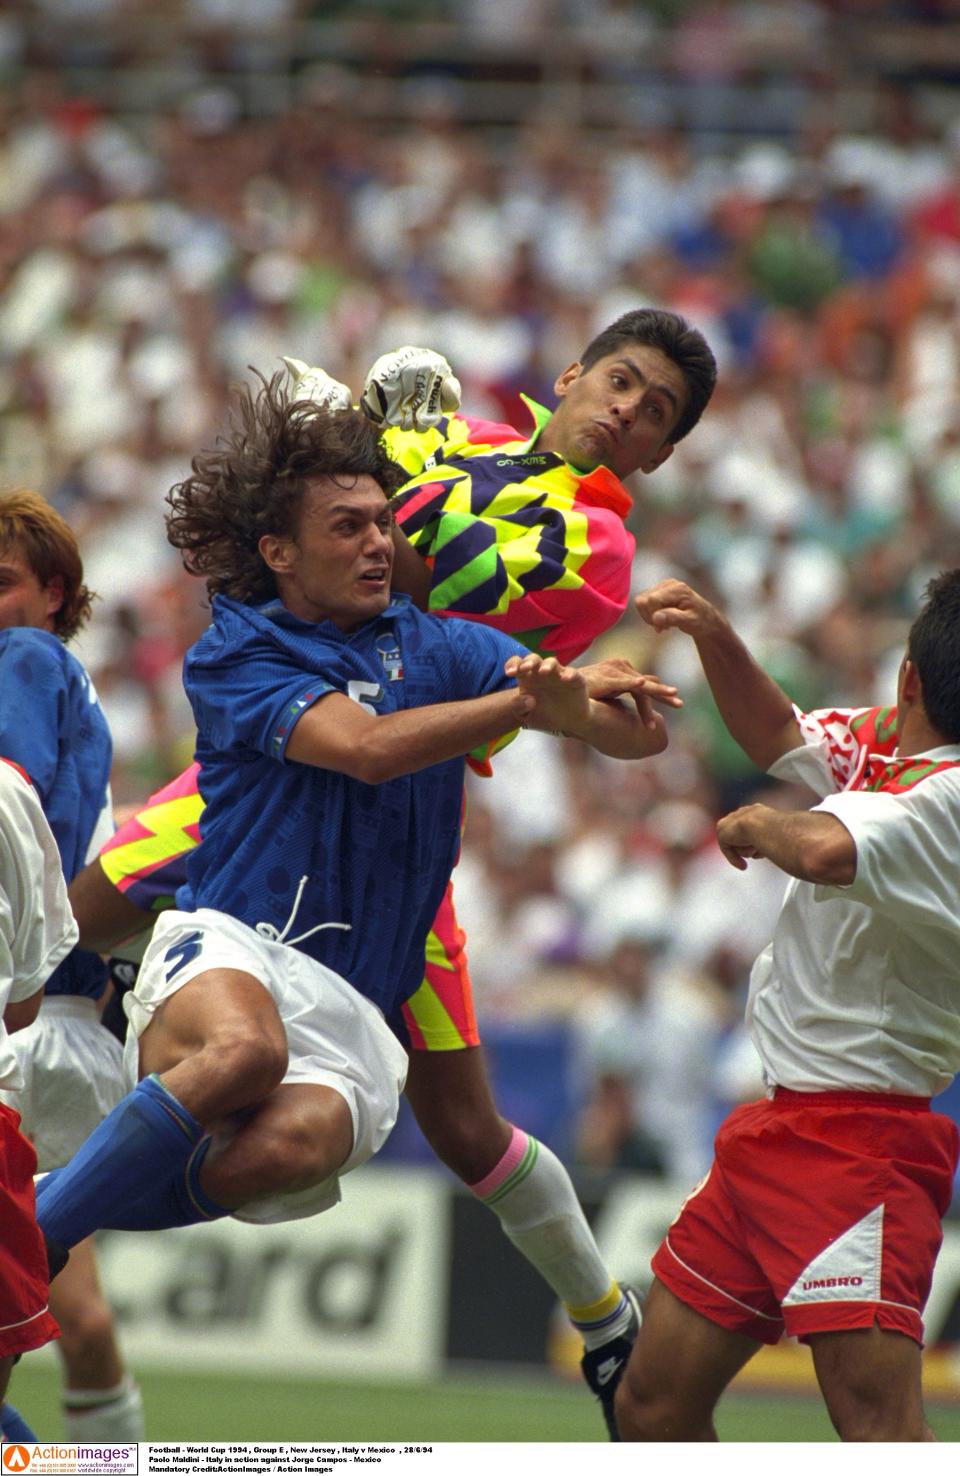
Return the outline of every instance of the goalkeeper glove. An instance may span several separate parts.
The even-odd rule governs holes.
[[[424,431],[437,425],[441,418],[459,408],[461,388],[446,359],[433,351],[407,346],[379,357],[368,374],[359,406],[376,425],[398,426],[404,430]]]
[[[320,368],[308,366],[304,361],[283,356],[282,361],[287,368],[290,377],[292,390],[296,400],[309,400],[316,408],[332,413],[350,409],[353,402],[352,394],[347,385],[335,379]]]

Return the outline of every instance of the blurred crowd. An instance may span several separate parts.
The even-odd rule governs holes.
[[[719,387],[704,421],[663,468],[635,484],[636,589],[673,573],[719,601],[755,652],[802,706],[889,702],[906,629],[925,579],[960,556],[960,124],[925,89],[859,70],[851,93],[837,54],[815,61],[848,10],[863,24],[892,7],[808,0],[787,5],[452,0],[408,6],[187,1],[152,14],[151,46],[165,45],[164,103],[146,108],[133,87],[83,88],[90,55],[109,77],[149,56],[130,41],[147,8],[120,0],[19,0],[0,20],[0,484],[41,489],[78,529],[97,614],[77,649],[91,669],[115,733],[117,803],[137,801],[191,758],[190,715],[180,688],[180,658],[207,620],[203,596],[164,539],[164,497],[220,422],[232,383],[294,354],[359,387],[378,353],[411,342],[445,352],[462,382],[467,412],[527,425],[519,391],[551,404],[553,379],[621,310],[649,303],[677,309],[705,332],[720,362]],[[713,820],[766,784],[725,737],[684,637],[655,638],[631,612],[600,645],[681,686],[668,754],[630,770],[524,733],[490,781],[475,781],[458,887],[481,1014],[493,1023],[560,1017],[571,1023],[581,1159],[601,1165],[647,1165],[687,1180],[706,1162],[718,1104],[755,1091],[756,1068],[737,1028],[749,962],[768,937],[781,892],[772,868],[733,872],[713,845]],[[384,94],[383,45],[372,62],[347,58],[291,70],[286,28],[349,13],[402,30],[401,19],[444,23],[447,63],[390,83],[402,103],[390,115],[369,105]],[[586,127],[534,80],[512,116],[480,124],[466,107],[464,56],[494,56],[499,40],[514,62],[560,53],[631,101],[601,126]],[[956,44],[955,5],[917,2],[893,9]],[[282,106],[251,108],[245,86],[283,67]],[[765,88],[756,59],[777,55],[779,85]],[[52,36],[70,65],[51,66]]]

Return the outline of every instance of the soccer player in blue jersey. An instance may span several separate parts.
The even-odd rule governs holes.
[[[19,764],[30,776],[57,844],[68,882],[98,850],[113,829],[109,784],[113,742],[87,671],[65,646],[89,618],[91,604],[75,535],[58,512],[37,493],[23,489],[0,496],[0,755]],[[99,955],[76,947],[50,975],[38,1019],[12,1039],[25,1085],[14,1096],[0,1095],[21,1113],[23,1131],[33,1142],[42,1171],[62,1165],[124,1094],[118,1044],[100,1024],[96,1006],[106,986],[106,970]],[[100,1290],[92,1246],[79,1247],[51,1290],[51,1304],[63,1334],[58,1346],[65,1366],[64,1415],[66,1435],[72,1439],[135,1440],[143,1437],[142,1397],[121,1363],[111,1311]]]
[[[395,544],[389,496],[404,476],[360,412],[331,414],[293,402],[277,380],[241,395],[232,429],[171,494],[170,538],[212,593],[212,626],[187,655],[184,678],[196,719],[205,811],[176,909],[160,916],[128,1008],[140,1082],[65,1169],[40,1184],[37,1213],[47,1234],[69,1246],[98,1227],[157,1228],[233,1214],[257,1222],[308,1216],[337,1202],[340,1176],[374,1154],[393,1126],[407,1057],[387,1022],[421,982],[425,942],[458,847],[465,754],[496,745],[523,724],[572,733],[614,757],[640,758],[663,750],[667,730],[649,698],[673,699],[625,663],[573,671],[477,623],[425,615],[405,596],[390,593]]]

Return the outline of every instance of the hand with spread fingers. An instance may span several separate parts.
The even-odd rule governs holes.
[[[668,746],[664,718],[651,707],[643,684],[649,679],[634,670],[629,662],[617,660],[582,668],[564,666],[552,657],[543,658],[532,653],[524,657],[511,657],[505,665],[506,674],[515,676],[522,690],[534,698],[535,707],[523,726],[583,739],[605,755],[624,759],[649,757]],[[657,682],[666,702],[677,706],[676,690]],[[634,707],[620,699],[625,696],[633,698]]]
[[[582,666],[578,668],[587,680],[589,696],[598,701],[616,702],[621,698],[628,697],[632,699],[641,718],[647,727],[654,729],[658,723],[652,703],[656,702],[677,709],[684,705],[675,686],[663,682],[656,675],[639,673],[625,658],[608,658],[602,661]]]
[[[532,653],[524,657],[511,657],[505,665],[505,672],[516,677],[520,689],[534,698],[536,706],[525,724],[531,727],[576,736],[590,721],[590,698],[586,679],[576,667],[564,666],[552,657],[543,658]]]

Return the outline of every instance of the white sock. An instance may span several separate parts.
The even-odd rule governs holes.
[[[118,1385],[108,1389],[64,1389],[63,1394],[63,1413],[66,1438],[72,1443],[99,1441],[139,1442],[145,1440],[143,1401],[141,1391],[129,1374]]]
[[[515,1128],[507,1151],[489,1175],[469,1188],[498,1216],[507,1236],[556,1293],[589,1347],[599,1346],[625,1329],[630,1321],[630,1309],[604,1263],[566,1170],[551,1149]]]

